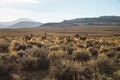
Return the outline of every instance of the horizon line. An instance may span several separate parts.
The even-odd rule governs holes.
[[[115,16],[113,17],[117,16],[115,17],[120,17],[120,15],[102,15],[100,16],[91,16],[81,17],[77,17],[69,19],[64,19],[61,21],[51,21],[45,22],[39,21],[36,19],[34,19],[26,17],[22,17],[9,21],[11,20],[3,20],[5,21],[0,20],[0,22],[4,22],[2,23],[7,22],[11,22],[16,21],[20,19],[28,19],[33,21],[34,22],[49,23],[56,22],[61,22],[65,20],[70,20],[82,18],[98,18],[104,16]]]

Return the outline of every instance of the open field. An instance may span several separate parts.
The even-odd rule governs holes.
[[[71,29],[65,28],[61,28],[57,29],[53,28],[50,29],[46,28],[47,29],[42,28],[20,29],[0,29],[0,80],[119,80],[120,78],[120,26],[102,27],[96,27],[92,27],[70,28]]]
[[[110,36],[113,34],[120,34],[120,26],[113,26],[109,27],[111,26],[106,27],[108,26],[102,26],[104,27],[100,26],[96,27],[92,26],[93,27],[89,26],[87,27],[85,26],[78,28],[45,28],[47,29],[43,28],[38,28],[24,29],[0,29],[0,37],[8,37],[6,36],[10,37],[23,36],[23,34],[28,34],[33,33],[35,37],[36,36],[40,36],[43,35],[44,32],[48,32],[50,34],[55,33],[55,34],[59,33],[64,34],[72,34],[76,33],[83,34],[87,33],[91,35],[89,36],[99,36],[100,35],[105,36],[109,35]]]

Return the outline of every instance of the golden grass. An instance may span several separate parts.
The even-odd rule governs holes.
[[[74,28],[70,29],[22,29],[9,29],[5,30],[5,29],[0,30],[0,80],[19,80],[31,80],[119,80],[120,78],[120,36],[115,36],[111,34],[120,34],[120,28],[116,27],[117,28],[109,27],[111,28],[106,27],[98,28],[98,29],[93,27],[91,28],[85,28],[83,27],[78,29]],[[30,40],[26,41],[22,39],[22,38],[24,34],[28,35],[32,33],[33,35],[34,36]],[[86,40],[82,40],[79,38],[75,38],[74,36],[76,33],[83,37],[87,32],[88,36]],[[44,39],[40,38],[44,35],[44,32],[48,32],[47,33],[46,39]],[[15,76],[18,76],[17,79],[15,79]]]

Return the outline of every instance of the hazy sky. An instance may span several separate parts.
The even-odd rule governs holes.
[[[91,17],[105,15],[115,15],[120,16],[120,0],[0,0],[0,21],[10,21],[15,20],[19,18],[28,18],[32,19],[36,21],[45,22],[57,22],[61,21],[65,19],[70,19],[84,17]]]

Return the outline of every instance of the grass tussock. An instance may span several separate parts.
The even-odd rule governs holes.
[[[58,35],[50,35],[50,36],[47,34],[44,39],[40,37],[36,37],[32,36],[33,37],[29,40],[25,41],[26,40],[21,40],[20,37],[8,37],[8,39],[0,38],[0,80],[119,80],[120,78],[120,46],[119,48],[120,42],[120,37],[89,37],[89,35],[84,39],[83,40],[79,34],[75,35],[66,35],[58,33],[60,34]]]

